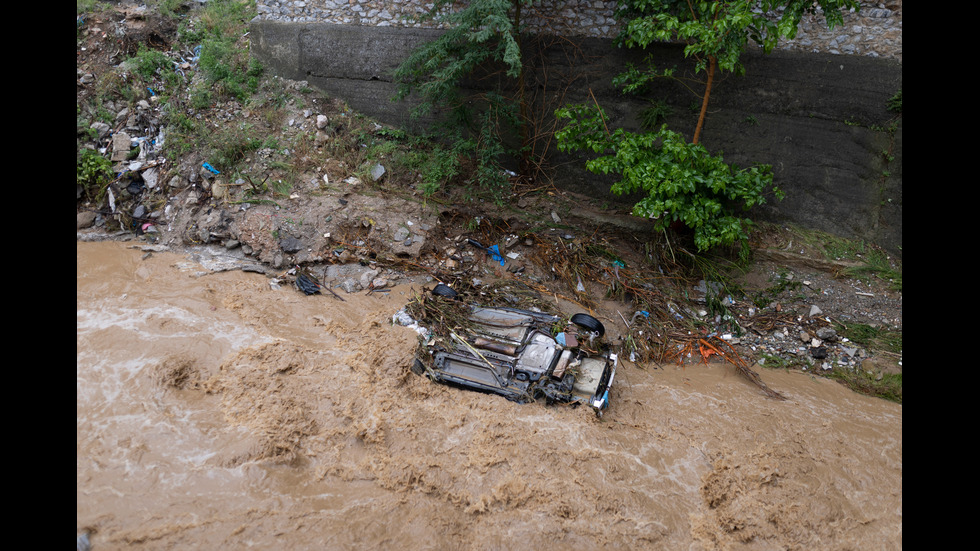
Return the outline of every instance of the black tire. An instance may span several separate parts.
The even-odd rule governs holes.
[[[577,313],[572,316],[570,321],[574,324],[579,326],[593,333],[597,333],[600,337],[604,335],[605,331],[603,324],[597,319],[587,314],[581,313]]]
[[[452,299],[457,299],[459,295],[455,290],[448,286],[440,283],[435,286],[431,291],[433,295],[446,297]]]
[[[411,367],[411,372],[417,375],[424,375],[426,370],[424,364],[420,360],[415,358]]]

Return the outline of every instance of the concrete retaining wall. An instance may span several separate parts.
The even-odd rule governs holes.
[[[756,214],[767,220],[791,222],[845,237],[866,239],[901,255],[901,144],[901,125],[886,108],[888,99],[903,87],[901,61],[871,57],[780,51],[767,55],[752,50],[745,55],[746,76],[728,76],[716,84],[702,141],[709,150],[724,152],[725,160],[741,165],[773,164],[776,181],[788,195],[784,201],[761,208]],[[384,122],[416,129],[420,123],[409,118],[411,103],[393,103],[392,72],[414,47],[439,35],[440,30],[400,26],[363,26],[277,20],[259,17],[251,24],[252,54],[272,72],[288,79],[303,80],[331,96],[343,99],[354,109]],[[609,39],[582,37],[573,40],[576,55],[569,57],[568,40],[542,47],[534,59],[542,59],[549,72],[536,74],[538,89],[563,94],[564,102],[590,101],[590,91],[612,116],[611,125],[637,129],[639,113],[647,102],[622,95],[610,82],[630,62],[639,62],[640,54],[616,48]],[[632,199],[613,196],[607,191],[612,180],[591,175],[582,169],[582,158],[554,155],[555,179],[559,187],[627,203]],[[692,132],[697,114],[689,107],[697,100],[679,83],[666,81],[650,96],[665,101],[674,111],[667,121],[675,131]],[[678,46],[665,46],[654,49],[659,65],[691,71]],[[544,114],[553,112],[553,102],[538,106]]]

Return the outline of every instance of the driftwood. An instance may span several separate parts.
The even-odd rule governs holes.
[[[689,356],[700,355],[704,364],[714,354],[733,365],[738,373],[760,388],[768,397],[780,400],[787,399],[782,394],[768,387],[757,373],[753,371],[739,355],[731,344],[715,336],[708,337],[697,337],[689,339],[685,344],[676,349],[674,353],[670,354],[670,358],[677,358],[678,365],[682,363],[684,358]]]

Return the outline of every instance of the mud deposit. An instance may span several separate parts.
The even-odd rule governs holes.
[[[902,547],[902,406],[855,394],[835,383],[795,373],[759,370],[766,383],[790,398],[784,402],[768,399],[724,364],[676,367],[621,365],[609,410],[600,421],[588,409],[516,404],[501,398],[435,385],[407,371],[417,334],[390,321],[415,291],[408,286],[370,295],[306,296],[290,286],[272,290],[266,276],[238,271],[211,273],[180,254],[144,252],[120,243],[77,243],[77,534],[87,533],[93,549],[577,549],[898,549]]]

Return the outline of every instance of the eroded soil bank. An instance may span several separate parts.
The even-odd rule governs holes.
[[[797,372],[759,370],[766,383],[789,399],[770,400],[725,364],[663,366],[623,363],[607,414],[599,421],[588,410],[513,403],[500,398],[435,385],[407,371],[418,336],[390,319],[426,282],[400,284],[384,293],[306,296],[290,286],[275,289],[266,275],[237,271],[212,272],[184,253],[146,252],[130,243],[77,243],[77,377],[76,496],[78,533],[87,533],[93,549],[256,548],[309,549],[530,549],[559,546],[577,549],[897,549],[902,547],[902,405],[857,394],[832,381]]]

